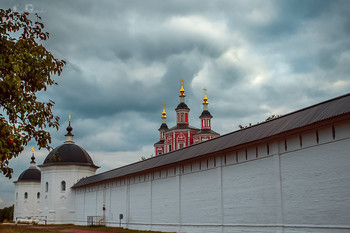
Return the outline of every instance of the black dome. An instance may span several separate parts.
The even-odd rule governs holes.
[[[30,168],[22,172],[18,179],[18,181],[36,181],[40,182],[41,180],[41,171],[34,167],[30,167]]]
[[[208,117],[212,118],[212,116],[208,110],[203,110],[202,114],[201,114],[200,118],[204,118]]]
[[[93,162],[90,156],[84,149],[77,145],[72,143],[67,143],[57,147],[52,151],[50,152],[44,161],[43,165],[62,165],[66,164],[73,165],[84,165],[88,166],[97,167]]]
[[[157,130],[165,129],[163,130],[168,130],[168,127],[166,123],[162,123],[159,129]]]
[[[180,102],[176,109],[174,110],[183,109],[189,109],[187,105],[183,102]]]

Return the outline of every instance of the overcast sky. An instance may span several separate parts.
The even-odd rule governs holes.
[[[161,123],[162,102],[166,102],[167,120],[169,128],[175,125],[175,109],[179,101],[180,78],[185,80],[186,102],[190,109],[190,125],[200,128],[200,122],[198,118],[202,110],[203,88],[208,88],[209,110],[213,116],[212,129],[222,134],[238,130],[238,124],[246,125],[262,121],[272,114],[282,115],[350,92],[350,1],[295,0],[225,1],[184,1],[33,1],[1,0],[0,8],[10,8],[23,12],[27,10],[40,15],[51,38],[44,44],[57,58],[64,59],[67,63],[61,76],[54,79],[59,83],[39,95],[42,100],[51,99],[55,101],[54,113],[60,117],[60,131],[52,131],[52,148],[64,143],[69,114],[71,112],[74,141],[88,152],[101,172],[137,161],[143,156],[148,157],[154,154],[153,144],[159,140],[158,129]],[[29,167],[32,143],[25,150],[20,157],[12,160],[10,164],[15,170],[12,180],[0,176],[0,208],[11,205],[14,201],[14,184],[21,172]],[[48,150],[35,151],[37,164],[42,164]]]

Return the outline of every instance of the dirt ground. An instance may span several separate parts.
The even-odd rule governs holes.
[[[67,225],[40,225],[18,224],[0,224],[0,232],[3,233],[57,233],[61,232],[72,233],[160,233],[162,232],[146,231],[142,231],[125,229],[118,227],[106,227],[102,226],[92,227],[83,226]]]

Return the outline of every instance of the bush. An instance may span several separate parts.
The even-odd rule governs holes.
[[[3,223],[10,221],[14,220],[13,219],[13,217],[14,205],[13,205],[9,207],[5,207],[4,209],[0,209],[0,222],[5,222]]]

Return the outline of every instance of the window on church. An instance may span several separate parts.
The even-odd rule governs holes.
[[[27,199],[28,199],[28,193],[26,191],[24,194],[24,198]]]
[[[45,185],[45,192],[48,192],[49,186],[48,182],[46,182]]]
[[[61,191],[66,191],[66,183],[67,182],[63,181],[61,183]]]
[[[38,192],[37,195],[37,199],[40,199],[40,192]]]
[[[16,200],[18,200],[18,193],[16,193]]]
[[[161,155],[163,152],[162,148],[158,148],[157,152],[158,150],[158,155]]]

